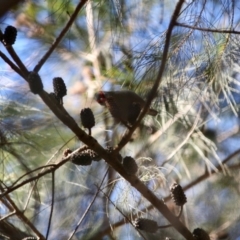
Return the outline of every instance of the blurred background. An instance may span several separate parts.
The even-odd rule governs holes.
[[[168,197],[170,193],[169,188],[174,181],[186,189],[187,200],[181,219],[192,232],[196,228],[202,228],[210,234],[211,239],[221,239],[240,240],[240,200],[239,123],[240,83],[239,79],[240,19],[239,11],[240,2],[232,0],[205,0],[195,1],[185,1],[171,39],[168,59],[162,82],[151,106],[160,113],[155,117],[146,116],[141,125],[134,133],[131,140],[121,152],[121,156],[130,156],[135,159],[139,167],[137,175],[160,199],[166,198],[166,205],[177,215],[179,210]],[[116,146],[125,131],[125,127],[114,122],[109,112],[94,101],[94,92],[102,90],[113,90],[130,89],[146,99],[156,79],[160,67],[167,28],[177,1],[152,0],[138,1],[111,1],[93,0],[87,2],[60,43],[39,72],[46,92],[53,92],[52,80],[55,76],[63,78],[67,87],[67,96],[63,98],[65,108],[81,127],[79,112],[86,107],[91,108],[95,117],[96,125],[92,130],[92,134],[103,147]],[[55,172],[54,207],[52,203],[53,193],[52,188],[53,176],[49,174],[18,188],[1,199],[0,216],[0,239],[22,239],[28,236],[35,236],[34,227],[45,237],[48,219],[52,208],[53,215],[48,239],[68,239],[91,202],[102,180],[101,190],[97,197],[72,239],[164,239],[168,237],[180,240],[181,236],[172,228],[161,229],[155,234],[142,232],[142,236],[130,223],[137,217],[144,217],[157,221],[158,225],[166,225],[167,221],[127,182],[102,160],[87,166],[78,166],[68,161]],[[56,163],[60,161],[66,148],[73,150],[83,146],[69,129],[58,120],[37,95],[32,94],[26,81],[13,71],[7,63],[0,59],[0,188],[1,192],[12,186],[22,175],[27,174],[22,180],[36,175],[30,171],[49,163]],[[29,71],[32,70],[60,33],[72,15],[79,1],[69,0],[37,1],[14,1],[9,7],[0,1],[0,8],[6,7],[5,12],[1,13],[0,28],[3,33],[8,24],[16,27],[18,31],[16,42],[13,47]],[[5,47],[1,43],[0,51],[8,55]],[[22,214],[16,212],[17,208]]]

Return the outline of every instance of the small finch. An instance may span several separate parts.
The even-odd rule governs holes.
[[[123,124],[127,127],[129,127],[136,121],[133,121],[133,115],[135,119],[136,120],[141,110],[144,106],[145,102],[140,96],[133,92],[131,91],[125,90],[123,91],[100,91],[95,94],[95,98],[98,103],[103,106],[107,107],[112,116],[117,122],[121,122]],[[157,111],[153,109],[149,109],[147,113],[148,114],[152,116],[156,116],[158,112]]]

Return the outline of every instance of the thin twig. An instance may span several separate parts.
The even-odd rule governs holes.
[[[23,75],[26,80],[29,72],[26,67],[23,63],[20,58],[17,54],[12,46],[6,45],[8,46],[5,46],[7,51],[19,68],[20,70],[21,68],[22,75]]]
[[[24,76],[20,69],[7,57],[4,53],[0,51],[0,56],[11,68],[23,78],[24,78]]]
[[[81,0],[77,6],[75,10],[71,16],[65,27],[63,29],[59,35],[53,43],[49,49],[45,54],[40,60],[36,66],[35,65],[34,72],[39,72],[39,71],[43,65],[44,64],[55,49],[63,38],[73,23],[77,16],[79,12],[85,4],[88,1],[86,0]]]
[[[88,135],[92,136],[90,135],[92,135],[91,128],[88,128]]]
[[[65,158],[62,159],[59,163],[55,164],[50,164],[45,166],[39,167],[36,169],[31,171],[33,172],[36,170],[37,170],[51,166],[51,168],[40,173],[35,176],[23,181],[20,183],[16,185],[15,185],[19,180],[19,179],[11,186],[4,192],[1,195],[0,193],[0,198],[1,198],[19,188],[23,186],[48,174],[56,170],[62,166],[63,165],[70,160],[71,156],[76,153],[83,150],[84,149],[86,149],[85,145],[84,147],[80,148],[76,150],[70,154]],[[26,174],[24,174],[24,175],[20,177],[20,179],[24,176],[28,175]]]
[[[160,67],[159,72],[152,88],[145,103],[145,105],[132,128],[125,134],[119,143],[115,150],[119,152],[128,142],[130,139],[134,131],[140,123],[143,117],[144,117],[148,110],[152,101],[156,95],[159,86],[162,80],[163,72],[164,74],[165,66],[167,61],[168,53],[170,45],[171,37],[173,29],[176,24],[177,19],[179,15],[183,4],[184,4],[184,0],[179,0],[176,6],[167,30],[164,48],[163,50],[162,59]]]
[[[158,226],[159,229],[163,229],[171,227],[174,227],[170,224],[168,224],[166,225]]]
[[[111,199],[108,195],[101,190],[100,190],[112,205],[124,216],[124,220],[125,219],[132,225],[134,229],[138,231],[138,233],[144,238],[142,239],[146,239],[144,235],[136,228],[128,216],[121,211]]]
[[[171,51],[170,56],[177,55],[177,51],[179,51],[184,44],[190,37],[194,31],[193,28],[192,30],[188,32],[186,36],[184,37],[183,38],[180,42],[175,48],[175,50]],[[201,11],[200,11],[198,16],[194,24],[195,27],[200,21],[202,17],[202,15],[204,11],[207,1],[208,0],[204,0]]]
[[[176,25],[182,27],[189,28],[195,30],[209,32],[221,33],[234,34],[240,34],[240,32],[238,31],[233,30],[217,29],[203,28],[189,25],[182,23],[176,22]]]
[[[106,177],[109,170],[109,166],[108,169],[106,171],[106,173],[105,173],[103,178],[91,202],[85,211],[83,215],[77,224],[77,225],[74,230],[69,237],[68,240],[71,240],[74,235],[76,232],[78,228],[81,224],[84,219],[92,206],[95,201],[95,200],[98,195],[100,191],[100,189]]]
[[[19,68],[20,71],[16,71],[19,69],[14,70],[21,76],[27,80],[28,72],[27,68],[26,68],[12,46],[13,45],[5,45],[3,42],[3,44],[10,55]],[[0,39],[3,39],[4,36],[1,30],[0,31]],[[12,64],[10,59],[7,63],[12,67],[13,67],[13,62]]]
[[[99,53],[99,49],[97,49],[96,42],[96,37],[94,23],[93,6],[93,1],[89,0],[86,4],[86,15],[87,27],[89,43],[91,52],[93,56],[93,61],[92,61],[95,72],[94,73],[98,80],[101,75],[100,67],[99,65],[99,61],[97,57]]]
[[[39,238],[41,240],[45,240],[44,236],[42,235],[32,223],[19,209],[14,202],[10,197],[9,195],[5,195],[5,197],[10,204],[11,206],[11,208],[13,208],[17,217],[23,221]]]
[[[198,112],[195,120],[191,128],[187,134],[184,140],[176,147],[174,149],[171,153],[171,154],[167,156],[165,160],[162,164],[162,166],[167,162],[182,148],[187,142],[191,136],[192,134],[196,129],[197,125],[199,121],[202,108],[201,106]]]
[[[18,183],[21,179],[34,172],[48,167],[54,167],[57,165],[55,164],[48,164],[50,165],[41,166],[36,168],[32,170],[27,172],[27,173],[24,174],[20,177],[14,182],[12,184],[9,188],[12,188],[16,183],[17,185],[17,181]]]
[[[70,139],[61,146],[48,160],[46,164],[44,166],[50,166],[50,164],[49,164],[51,161],[63,148],[64,147],[74,138],[76,137],[74,135],[74,137]],[[30,200],[32,193],[38,182],[38,180],[36,180],[29,192],[28,195],[25,205],[23,209],[24,212],[26,210]],[[43,170],[42,170],[43,172],[44,168],[43,166]]]
[[[177,217],[180,218],[182,214],[183,210],[183,206],[181,206],[180,209],[180,211]]]
[[[154,142],[158,140],[163,133],[175,123],[178,119],[182,117],[190,111],[192,107],[191,105],[187,105],[182,111],[177,113],[162,126],[157,132],[150,136],[145,144],[141,148],[137,154],[136,152],[135,158],[139,158],[143,153],[145,150],[146,149],[150,147]]]
[[[6,1],[0,1],[0,17],[1,17],[14,7],[21,2],[24,2],[24,0],[10,0]]]
[[[14,211],[8,214],[1,218],[0,217],[0,222],[16,214],[15,209]]]
[[[51,209],[49,219],[47,231],[46,236],[46,240],[48,239],[48,236],[50,231],[52,216],[53,214],[54,204],[55,188],[55,171],[53,171],[52,174],[52,194]]]

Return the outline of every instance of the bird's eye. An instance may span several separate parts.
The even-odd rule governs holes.
[[[99,96],[97,100],[99,103],[104,103],[105,99],[104,96]]]

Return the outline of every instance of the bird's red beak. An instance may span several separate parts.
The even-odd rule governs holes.
[[[99,92],[95,94],[95,98],[97,102],[101,105],[105,105],[106,97],[104,93],[103,92]]]

